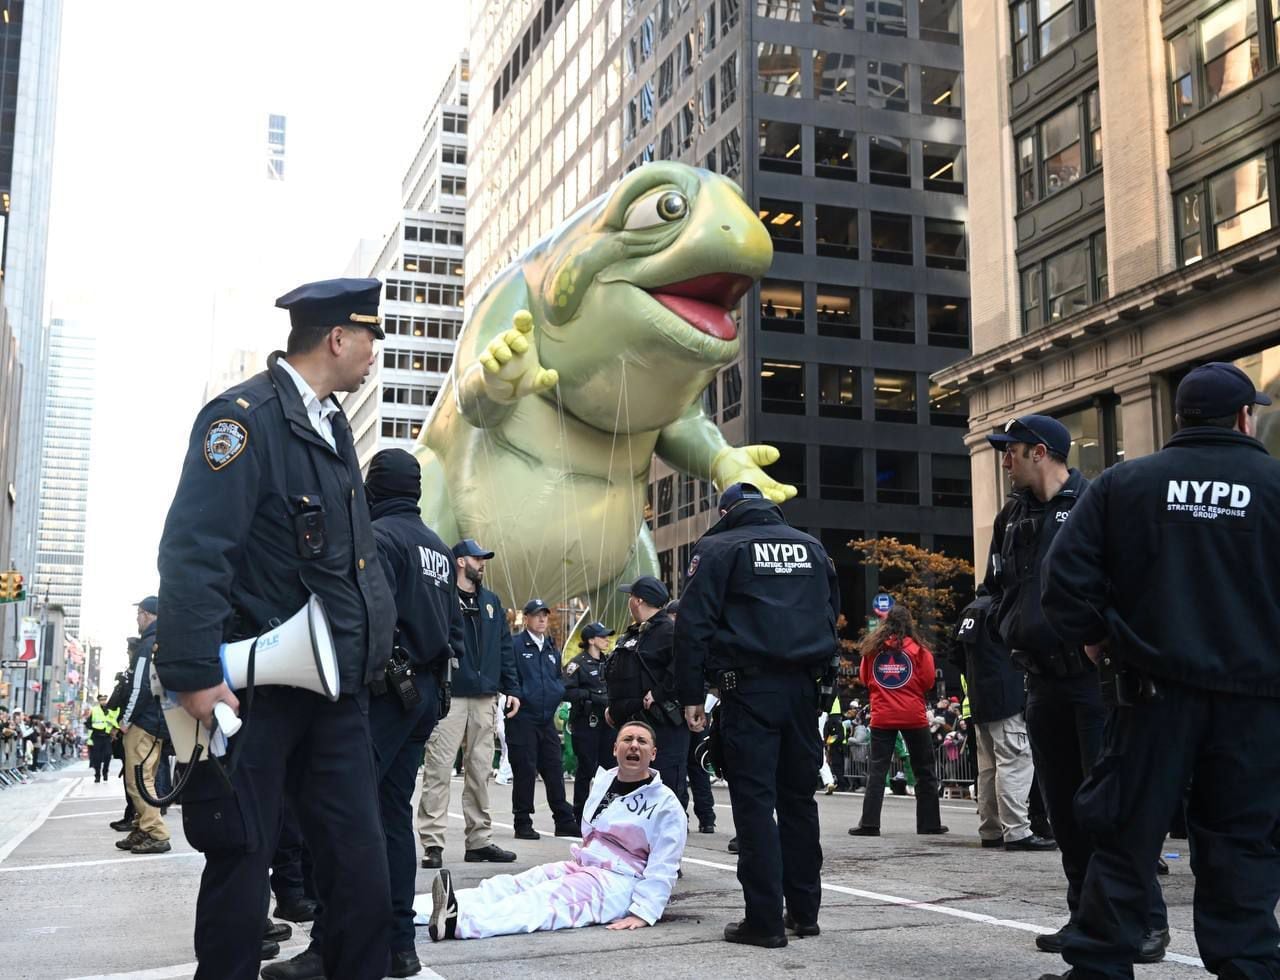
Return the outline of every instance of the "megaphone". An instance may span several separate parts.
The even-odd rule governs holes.
[[[306,604],[286,622],[257,637],[224,644],[219,649],[224,678],[233,691],[249,686],[249,654],[254,651],[253,686],[278,685],[300,688],[324,695],[331,701],[339,700],[340,680],[336,652],[322,601],[312,594]],[[208,758],[212,731],[202,725],[181,706],[174,693],[161,688],[157,692],[178,761],[193,761],[197,747],[201,748],[201,757]],[[220,702],[213,708],[218,729],[227,737],[234,736],[241,726],[241,721],[227,703]],[[160,686],[152,665],[153,690]]]

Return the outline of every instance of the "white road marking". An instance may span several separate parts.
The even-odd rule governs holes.
[[[202,853],[192,851],[151,855],[136,855],[120,858],[44,864],[7,867],[0,867],[0,873],[8,873],[26,871],[37,871],[130,863],[138,863],[170,859],[195,858],[203,858]]]
[[[194,962],[142,970],[108,974],[99,974],[70,978],[68,980],[173,980],[193,976],[198,964]],[[296,944],[282,947],[279,956],[271,962],[279,962],[293,956],[307,948],[306,944]],[[423,965],[420,973],[415,975],[425,980],[445,980],[444,976]]]
[[[951,916],[973,922],[1040,934],[1053,933],[1054,929],[1012,919],[999,918],[994,916],[927,902],[858,889],[836,884],[823,880],[822,885],[824,890],[884,903]],[[690,864],[736,873],[737,866],[684,856],[681,864]],[[1200,959],[1172,952],[1166,952],[1165,962],[1173,962],[1203,969],[1204,965]],[[462,814],[450,811],[447,815],[459,820],[463,819]],[[415,897],[415,909],[419,898],[431,898],[428,892]],[[509,824],[494,822],[493,826],[512,828]],[[545,836],[552,836],[549,831],[539,830]],[[571,840],[580,838],[560,838]]]
[[[118,808],[107,811],[92,811],[60,815],[56,815],[48,817],[49,820],[58,820],[76,818],[80,817],[108,815],[115,814],[121,812]]]
[[[0,848],[0,864],[4,861],[21,843],[41,826],[51,813],[78,783],[68,781],[41,813],[32,823]],[[0,868],[0,871],[14,870],[7,868]]]

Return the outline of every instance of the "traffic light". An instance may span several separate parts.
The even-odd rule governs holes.
[[[0,602],[13,602],[20,601],[25,598],[24,575],[14,570],[0,571]]]

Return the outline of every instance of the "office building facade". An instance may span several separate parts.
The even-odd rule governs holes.
[[[367,274],[385,282],[381,310],[386,337],[382,343],[378,364],[360,390],[345,397],[343,405],[351,421],[358,456],[363,468],[379,448],[413,448],[452,362],[454,345],[462,326],[463,274],[468,141],[469,61],[464,52],[451,71],[423,126],[423,136],[402,182],[402,211],[394,228]]]
[[[1187,369],[1208,360],[1234,360],[1271,394],[1280,394],[1280,217],[1276,208],[1280,137],[1280,4],[1272,0],[1175,0],[1114,4],[1069,0],[1038,3],[970,0],[964,7],[970,153],[984,161],[984,180],[970,188],[974,355],[934,375],[937,383],[961,388],[969,398],[975,533],[983,557],[1005,489],[998,458],[983,437],[1015,415],[1041,411],[1059,417],[1074,435],[1070,462],[1091,477],[1113,463],[1157,450],[1174,431],[1173,392]],[[1263,409],[1258,432],[1273,454],[1280,451],[1280,415]]]
[[[50,330],[49,381],[45,396],[45,429],[40,477],[40,507],[37,546],[37,561],[34,574],[28,576],[28,590],[40,601],[62,606],[65,631],[69,636],[78,638],[82,589],[90,455],[94,405],[96,342],[93,333],[82,324],[54,318]]]
[[[743,355],[709,386],[703,404],[732,444],[771,443],[783,452],[771,474],[801,491],[784,509],[792,522],[823,538],[837,559],[849,614],[856,617],[878,584],[844,544],[853,538],[886,535],[966,557],[970,554],[969,467],[961,437],[967,412],[960,392],[930,381],[929,374],[965,354],[968,342],[963,66],[958,1],[911,0],[839,4],[813,0],[624,0],[476,5],[473,29],[477,99],[472,121],[474,167],[468,217],[467,295],[474,297],[501,267],[629,170],[651,160],[674,159],[724,174],[740,184],[774,239],[773,270],[740,312]],[[664,580],[678,592],[693,542],[716,517],[714,488],[654,462],[648,511]]]

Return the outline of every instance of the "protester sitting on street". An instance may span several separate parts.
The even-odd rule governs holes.
[[[439,872],[433,884],[429,931],[432,940],[481,938],[608,923],[609,930],[636,929],[659,922],[674,886],[687,835],[687,820],[682,806],[653,766],[656,758],[656,735],[647,723],[636,721],[622,724],[613,748],[618,767],[598,773],[582,817],[582,843],[570,846],[571,860],[537,866],[516,875],[502,875],[485,880],[479,887],[454,892],[448,870]]]
[[[871,748],[869,778],[860,824],[848,831],[853,836],[879,836],[886,773],[898,734],[903,737],[916,777],[916,821],[918,834],[943,834],[949,829],[941,824],[934,750],[926,717],[925,696],[935,683],[935,668],[932,653],[919,642],[910,611],[901,603],[890,609],[883,622],[864,640],[861,650],[860,677],[869,690],[871,706]]]

